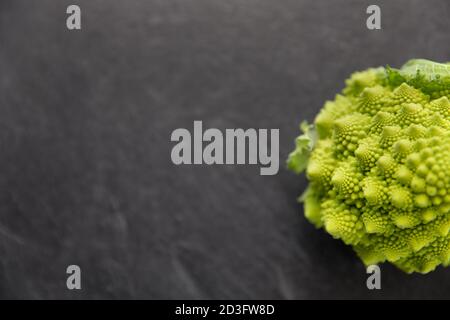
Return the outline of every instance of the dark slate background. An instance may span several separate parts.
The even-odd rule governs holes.
[[[338,298],[450,298],[450,272],[441,268],[428,275],[407,275],[388,265],[382,265],[382,291],[367,291],[365,269],[350,248],[306,223],[296,198],[306,186],[306,180],[282,169],[277,176],[260,176],[256,166],[175,166],[170,162],[171,130],[182,127],[191,128],[193,120],[203,120],[205,127],[230,128],[280,128],[280,155],[282,164],[292,146],[301,119],[312,119],[324,102],[342,89],[344,79],[354,70],[386,64],[399,66],[413,56],[444,61],[450,58],[449,24],[450,4],[447,0],[356,1],[272,0],[114,0],[40,1],[0,0],[0,298],[56,298],[273,298],[277,299]],[[382,31],[370,31],[365,28],[366,7],[374,2],[382,7]],[[82,31],[67,31],[65,8],[74,2],[82,7]],[[72,263],[82,267],[82,291],[67,291],[65,268]]]

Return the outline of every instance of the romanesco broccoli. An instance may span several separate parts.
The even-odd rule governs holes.
[[[428,273],[440,265],[449,266],[450,259],[450,63],[438,63],[421,59],[408,61],[401,69],[379,68],[354,73],[346,82],[346,87],[334,100],[326,102],[312,125],[302,124],[303,134],[296,139],[296,148],[289,156],[288,167],[298,173],[306,169],[306,175],[310,183],[302,198],[306,218],[317,227],[323,227],[329,234],[352,246],[366,265],[389,261],[406,272]]]

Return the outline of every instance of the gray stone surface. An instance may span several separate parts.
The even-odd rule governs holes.
[[[40,1],[0,0],[0,270],[0,298],[265,298],[450,298],[450,272],[441,268],[428,275],[407,275],[388,265],[382,265],[382,291],[367,291],[365,270],[350,248],[306,223],[296,199],[306,185],[305,177],[297,177],[282,168],[278,176],[260,177],[258,168],[250,166],[174,166],[170,160],[170,134],[175,128],[192,126],[193,120],[203,120],[205,127],[232,128],[280,128],[280,154],[283,161],[292,147],[300,120],[313,118],[325,100],[331,98],[342,88],[344,80],[352,71],[385,64],[399,66],[413,56],[446,61],[450,57],[449,25],[450,3],[446,0],[357,1],[271,0],[166,0],[162,1],[114,0]],[[69,32],[65,27],[65,8],[73,2],[82,5],[82,32]],[[65,267],[76,263],[82,267],[82,292],[72,292],[65,289]],[[365,28],[365,7],[376,2],[382,7],[382,31],[370,31]]]

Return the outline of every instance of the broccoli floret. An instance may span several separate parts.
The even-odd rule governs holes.
[[[288,157],[288,168],[298,173],[305,171],[310,184],[302,197],[306,218],[318,228],[323,228],[334,237],[353,247],[363,262],[367,265],[389,261],[407,273],[417,272],[428,273],[440,265],[449,266],[450,259],[450,64],[417,59],[408,62],[401,69],[379,68],[354,73],[346,82],[346,88],[332,101],[327,101],[311,126],[304,123],[301,127],[304,133],[296,139],[296,148]]]

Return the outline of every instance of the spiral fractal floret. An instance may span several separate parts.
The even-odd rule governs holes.
[[[408,273],[416,272],[428,273],[440,265],[448,266],[450,262],[450,63],[439,63],[420,59],[408,61],[401,69],[379,68],[354,73],[346,82],[346,87],[334,100],[326,102],[312,125],[302,124],[303,134],[296,139],[296,148],[289,156],[288,167],[298,173],[306,170],[309,186],[301,197],[306,218],[317,227],[323,228],[334,237],[351,246],[366,265],[376,264],[387,261]]]

